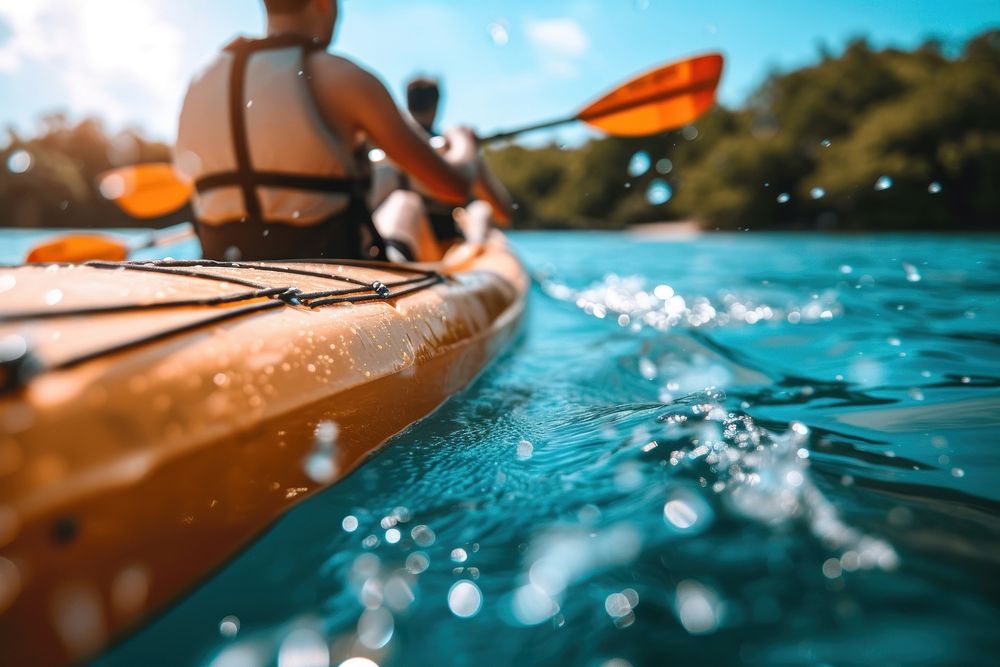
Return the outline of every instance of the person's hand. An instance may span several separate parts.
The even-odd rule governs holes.
[[[478,140],[473,130],[467,126],[448,127],[443,133],[447,143],[443,150],[442,157],[450,164],[471,179],[475,179],[478,167]]]

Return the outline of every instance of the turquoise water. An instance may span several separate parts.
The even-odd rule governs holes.
[[[944,236],[715,235],[680,242],[652,242],[617,234],[515,234],[515,245],[537,278],[521,340],[465,391],[393,440],[369,463],[338,485],[304,502],[192,594],[97,661],[97,665],[327,665],[364,655],[379,665],[574,665],[731,664],[754,665],[989,665],[1000,648],[997,567],[1000,556],[1000,238]]]

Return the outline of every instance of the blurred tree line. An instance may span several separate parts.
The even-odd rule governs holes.
[[[42,117],[37,137],[25,139],[9,129],[7,146],[0,148],[0,226],[19,227],[134,227],[146,224],[129,217],[100,193],[99,176],[108,169],[143,162],[168,161],[172,158],[168,144],[148,141],[137,130],[129,129],[113,134],[107,133],[99,120],[89,118],[73,124],[64,114],[53,114]],[[170,225],[190,218],[190,211],[186,208],[174,215],[151,222],[157,225]]]
[[[488,160],[519,202],[518,227],[617,228],[633,223],[693,218],[709,229],[768,228],[801,229],[998,229],[1000,207],[1000,30],[972,38],[956,56],[946,55],[938,43],[929,42],[914,51],[874,50],[864,39],[851,42],[839,57],[824,52],[816,65],[785,73],[773,73],[740,109],[719,107],[683,130],[644,138],[602,138],[567,151],[555,145],[529,149],[515,144],[488,150]],[[90,118],[74,124],[61,114],[44,117],[38,137],[23,139],[11,130],[8,145],[0,149],[0,226],[103,227],[174,224],[191,216],[189,207],[167,218],[138,224],[100,194],[98,176],[107,169],[142,162],[169,160],[170,147],[145,140],[135,129],[108,135],[99,121]]]
[[[786,73],[773,73],[740,109],[719,107],[681,131],[640,139],[602,138],[568,151],[553,145],[531,149],[511,144],[488,152],[490,163],[518,200],[521,227],[616,227],[648,221],[695,219],[708,229],[768,228],[803,229],[1000,229],[1000,31],[991,31],[970,40],[959,55],[948,57],[937,42],[928,42],[912,52],[873,49],[865,40],[852,41],[838,58],[824,52],[818,64]]]

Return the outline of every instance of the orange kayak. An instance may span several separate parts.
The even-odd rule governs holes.
[[[230,263],[195,262],[103,263],[0,268],[0,664],[60,664],[90,656],[197,583],[297,502],[346,475],[386,440],[430,412],[473,379],[515,335],[523,313],[529,282],[522,266],[498,233],[486,245],[458,247],[439,265],[392,265],[361,262]]]

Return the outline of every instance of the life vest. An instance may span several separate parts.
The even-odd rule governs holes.
[[[196,184],[193,204],[206,257],[234,252],[228,259],[300,258],[318,256],[384,258],[384,245],[363,202],[369,182],[366,165],[360,163],[323,121],[309,84],[308,54],[323,46],[300,36],[282,35],[254,40],[239,38],[228,46],[190,85],[180,118],[175,160],[178,170]]]

